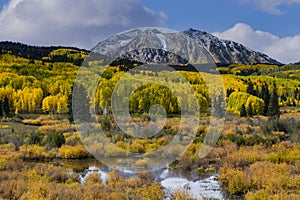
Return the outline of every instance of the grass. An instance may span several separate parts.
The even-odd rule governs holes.
[[[24,125],[23,123],[11,122],[0,122],[0,127],[6,126],[7,127],[13,128],[15,132],[26,133],[31,133],[35,132],[38,128],[37,126],[29,125]]]

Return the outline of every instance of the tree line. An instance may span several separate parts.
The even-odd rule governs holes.
[[[263,82],[260,89],[256,84],[249,80],[247,85],[246,92],[240,92],[242,91],[236,92],[231,88],[227,89],[227,95],[229,99],[228,102],[228,106],[230,110],[235,111],[239,113],[241,117],[251,117],[255,115],[261,115],[268,116],[269,119],[277,119],[280,117],[280,113],[279,98],[277,85],[274,81],[271,88],[267,83],[268,82]]]

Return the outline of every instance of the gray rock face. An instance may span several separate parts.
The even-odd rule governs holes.
[[[108,56],[111,58],[123,58],[144,63],[161,63],[176,64],[197,63],[205,63],[210,62],[209,54],[216,63],[229,64],[237,63],[248,64],[266,63],[267,64],[282,64],[262,53],[253,51],[238,43],[226,40],[222,40],[210,34],[198,30],[190,29],[181,33],[172,32],[165,29],[147,28],[145,29],[136,29],[109,37],[109,38],[101,42],[92,49],[92,52]],[[191,58],[198,59],[191,62]]]
[[[235,63],[250,64],[256,64],[260,63],[273,64],[281,65],[281,63],[271,58],[267,55],[262,53],[251,50],[241,44],[228,40],[222,40],[212,35],[198,30],[190,29],[182,33],[186,34],[195,40],[198,44],[206,48],[212,56],[217,63],[231,64]]]

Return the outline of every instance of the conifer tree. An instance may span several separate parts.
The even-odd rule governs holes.
[[[10,109],[8,97],[6,96],[4,99],[3,106],[4,115],[6,118],[9,114]]]
[[[253,117],[255,114],[254,108],[253,107],[251,103],[250,102],[248,109],[247,110],[247,114],[249,117]]]
[[[68,101],[67,99],[68,105],[68,113],[67,113],[69,118],[69,122],[72,123],[74,122],[73,116],[72,103],[72,96],[73,92],[71,92],[68,96]],[[72,86],[71,91],[73,91],[73,87]]]
[[[3,115],[3,102],[4,101],[0,100],[0,117],[4,116]]]
[[[227,99],[234,91],[235,93],[235,90],[231,88],[230,88],[226,90],[226,95]]]
[[[270,100],[268,112],[268,116],[269,120],[275,120],[279,119],[280,115],[280,110],[278,102],[279,97],[278,96],[276,83],[274,82]]]
[[[294,92],[294,97],[296,100],[300,100],[300,92],[298,88],[296,88]]]
[[[240,112],[240,117],[246,117],[247,116],[247,112],[246,109],[245,104],[243,104]]]
[[[253,83],[250,81],[249,80],[247,87],[247,93],[252,95],[256,96],[256,91],[255,91]]]
[[[264,100],[265,105],[264,108],[264,115],[267,116],[268,116],[268,112],[270,99],[270,93],[268,87],[268,85],[265,81],[264,84],[262,86],[261,93],[260,91],[259,97]]]

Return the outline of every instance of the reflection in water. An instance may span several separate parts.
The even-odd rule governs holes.
[[[201,180],[195,182],[187,180],[188,179],[182,178],[174,177],[163,179],[165,180],[161,181],[161,185],[165,188],[166,195],[166,199],[171,199],[172,192],[184,190],[188,192],[193,198],[201,199],[205,198],[210,199],[224,199],[219,182],[215,180],[216,176],[211,176],[211,177]]]
[[[165,198],[166,200],[170,199],[173,192],[185,190],[194,198],[198,198],[201,199],[205,198],[212,199],[224,199],[223,195],[221,191],[221,187],[219,183],[216,179],[217,175],[214,175],[208,178],[196,181],[191,181],[169,168],[165,168],[165,169],[155,172],[156,181],[160,183],[165,189],[166,196]],[[88,177],[94,173],[98,173],[101,180],[105,185],[108,175],[108,173],[111,169],[103,167],[97,168],[99,167],[91,166],[86,170],[86,174],[80,176],[80,180],[81,184],[84,184]],[[137,176],[134,173],[129,171],[128,173],[124,172],[120,173],[124,176],[127,177]]]
[[[101,169],[94,166],[90,166],[92,167],[89,167],[88,171],[84,176],[80,175],[79,180],[80,178],[80,183],[83,184],[84,184],[89,176],[95,173],[98,173],[102,183],[105,184],[106,184],[107,179],[108,177],[108,173],[102,170]]]

